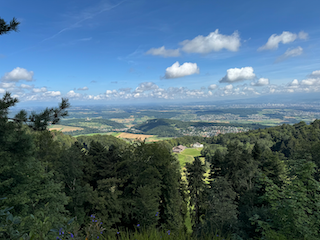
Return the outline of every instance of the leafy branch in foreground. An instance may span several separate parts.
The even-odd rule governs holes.
[[[11,31],[16,31],[17,33],[18,29],[18,25],[21,23],[17,21],[16,18],[12,18],[14,19],[8,24],[3,20],[5,19],[0,18],[0,35],[9,33]]]
[[[0,99],[0,118],[8,119],[12,120],[17,123],[22,124],[20,123],[25,123],[34,130],[42,131],[46,129],[49,123],[54,124],[58,123],[62,117],[68,116],[68,111],[65,110],[70,107],[70,104],[66,98],[62,98],[62,102],[60,103],[58,108],[47,108],[41,112],[42,113],[37,114],[33,111],[29,117],[26,111],[22,110],[17,114],[16,114],[14,118],[7,118],[8,112],[8,108],[14,106],[18,102],[18,98],[12,98],[10,93],[6,92],[1,101]]]

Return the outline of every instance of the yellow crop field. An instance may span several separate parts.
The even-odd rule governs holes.
[[[154,136],[152,135],[137,134],[127,133],[122,133],[116,137],[121,138],[134,139],[138,139],[143,141],[144,139],[149,138]]]
[[[79,130],[83,130],[83,128],[79,127],[66,126],[62,125],[51,125],[49,128],[50,131],[55,130],[65,132],[70,132]]]

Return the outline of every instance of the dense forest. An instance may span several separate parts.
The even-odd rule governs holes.
[[[284,125],[234,134],[225,134],[210,138],[196,137],[182,137],[154,143],[134,142],[128,143],[112,136],[102,135],[75,138],[57,131],[49,132],[46,128],[48,122],[56,123],[67,114],[68,103],[64,99],[57,109],[47,109],[38,115],[34,113],[28,118],[23,110],[12,119],[7,118],[9,108],[17,103],[17,99],[12,98],[8,92],[0,102],[0,239],[63,239],[74,238],[103,239],[107,236],[118,236],[125,231],[132,233],[141,229],[163,231],[168,231],[174,239],[179,239],[177,233],[187,233],[186,219],[189,213],[191,219],[193,239],[202,239],[209,236],[225,236],[225,239],[320,239],[320,190],[319,186],[320,174],[320,120],[316,120],[309,125],[303,122],[292,125]],[[181,177],[181,170],[178,160],[172,153],[172,147],[181,144],[187,145],[199,141],[205,145],[201,153],[210,167],[209,185],[204,182],[205,166],[197,156],[192,163],[186,163],[186,182]]]

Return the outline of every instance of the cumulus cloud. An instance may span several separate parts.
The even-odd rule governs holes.
[[[80,98],[82,95],[80,93],[76,93],[72,90],[70,90],[66,95],[67,97],[72,98]]]
[[[296,79],[294,79],[291,83],[290,85],[293,86],[295,86],[299,84],[298,80]]]
[[[229,91],[233,89],[233,85],[231,84],[230,84],[226,86],[225,85],[224,90],[225,90]]]
[[[56,97],[61,95],[61,92],[59,91],[48,91],[44,93],[43,92],[43,96],[48,97]]]
[[[28,85],[24,84],[21,84],[20,87],[26,89],[31,89],[33,86]]]
[[[154,83],[152,82],[142,82],[144,83],[140,83],[138,87],[134,90],[134,93],[141,93],[143,92],[152,90],[160,88]]]
[[[223,83],[230,83],[237,82],[241,81],[254,79],[257,76],[252,72],[254,71],[252,67],[246,67],[242,68],[232,68],[227,70],[227,74],[218,82]]]
[[[320,79],[320,70],[315,70],[317,71],[313,71],[311,75],[310,73],[310,77],[315,77],[315,78],[319,77]]]
[[[180,56],[180,52],[179,49],[165,49],[165,47],[163,46],[159,48],[152,48],[146,52],[146,54],[155,55],[155,56],[170,57],[176,57]]]
[[[301,81],[301,85],[306,85],[310,86],[315,85],[319,85],[320,81],[319,81],[320,79],[306,79]]]
[[[286,31],[282,31],[284,32],[280,35],[278,35],[274,34],[270,36],[266,44],[259,48],[258,51],[266,50],[277,49],[280,42],[281,42],[284,44],[286,44],[295,41],[297,38],[306,40],[308,36],[308,34],[302,31],[298,34],[299,35]]]
[[[213,84],[209,85],[208,89],[211,90],[213,90],[217,88],[218,86],[216,84]]]
[[[8,83],[5,82],[1,83],[0,82],[0,87],[3,88],[10,89],[15,88],[16,84],[11,82],[12,83]]]
[[[186,76],[194,74],[199,74],[200,71],[196,63],[192,63],[188,62],[185,63],[180,66],[179,62],[177,60],[172,66],[167,68],[166,70],[165,77],[166,79],[177,78]]]
[[[252,86],[264,86],[269,84],[269,79],[265,78],[262,78],[258,79],[258,81],[254,82],[251,83]]]
[[[85,86],[86,87],[76,89],[78,90],[82,90],[82,91],[86,90],[90,89],[89,88]]]
[[[36,93],[45,92],[47,91],[47,88],[45,87],[41,87],[43,88],[34,88],[32,91]]]
[[[7,92],[5,90],[5,89],[0,88],[0,94]]]
[[[2,77],[2,81],[11,82],[17,82],[21,80],[32,81],[33,81],[33,77],[34,73],[33,71],[29,71],[23,68],[17,67],[10,72],[4,73],[6,74]]]
[[[219,51],[223,49],[226,49],[230,51],[238,51],[239,48],[241,44],[240,42],[240,38],[238,32],[236,31],[231,35],[226,35],[220,34],[218,29],[216,29],[215,32],[211,32],[208,36],[204,36],[200,35],[191,40],[185,40],[180,43],[181,46],[182,44],[182,50],[188,53],[200,53],[205,54],[214,51]]]
[[[115,94],[117,93],[117,90],[107,90],[106,93],[106,95]]]
[[[299,47],[291,49],[289,49],[282,55],[277,58],[276,62],[280,62],[285,60],[286,59],[291,57],[295,57],[301,55],[303,53],[303,49],[299,46]]]

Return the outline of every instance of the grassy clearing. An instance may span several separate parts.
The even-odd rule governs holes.
[[[179,154],[194,156],[192,157],[199,156],[201,155],[201,152],[202,148],[188,148],[186,149]]]

